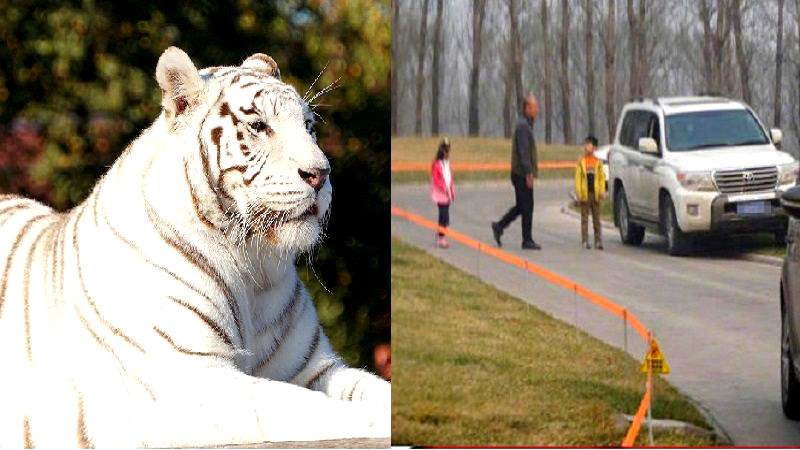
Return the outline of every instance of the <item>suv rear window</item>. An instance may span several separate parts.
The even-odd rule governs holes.
[[[665,116],[666,144],[671,151],[688,151],[732,146],[753,145],[764,145],[769,143],[767,136],[750,111],[746,110],[718,110],[676,114]]]

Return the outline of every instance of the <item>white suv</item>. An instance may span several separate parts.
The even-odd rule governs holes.
[[[646,228],[666,236],[668,252],[675,256],[690,251],[692,237],[706,233],[734,233],[773,232],[780,242],[785,238],[787,218],[780,204],[781,193],[794,186],[798,175],[798,162],[789,154],[775,149],[783,137],[779,129],[773,129],[768,133],[753,111],[743,103],[719,97],[674,97],[653,99],[639,99],[626,105],[622,110],[614,142],[609,153],[609,186],[614,204],[614,219],[623,242],[630,245],[639,245],[643,241]]]

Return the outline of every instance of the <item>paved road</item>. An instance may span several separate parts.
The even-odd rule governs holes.
[[[622,246],[616,230],[604,229],[605,252],[580,249],[580,223],[576,217],[560,212],[568,200],[569,180],[551,180],[538,183],[535,191],[534,238],[545,248],[540,253],[520,250],[520,224],[518,219],[506,232],[503,241],[505,249],[570,278],[630,309],[650,328],[659,341],[673,372],[667,379],[703,406],[737,446],[800,446],[800,424],[783,419],[780,403],[779,354],[780,321],[779,304],[780,267],[741,259],[729,254],[700,255],[684,258],[669,257],[663,251],[662,238],[649,235],[641,248]],[[621,321],[569,292],[549,285],[527,273],[456,244],[448,250],[435,249],[433,233],[393,216],[392,233],[513,295],[618,347],[624,347],[623,327]],[[505,212],[514,197],[510,182],[494,182],[481,184],[459,184],[457,203],[451,209],[451,226],[486,243],[493,243],[489,224]],[[435,207],[430,203],[427,185],[394,185],[391,203],[436,221]],[[645,347],[631,329],[628,333],[628,351],[638,360],[644,355]]]

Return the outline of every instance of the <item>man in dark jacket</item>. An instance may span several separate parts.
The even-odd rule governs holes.
[[[537,152],[533,129],[534,120],[539,112],[539,106],[535,97],[530,95],[525,98],[523,105],[523,114],[516,127],[512,142],[511,180],[515,190],[516,204],[497,222],[492,223],[493,234],[498,246],[502,245],[500,239],[505,228],[520,215],[522,216],[522,249],[540,250],[541,248],[532,238],[531,228],[534,203],[533,192],[533,184],[538,175]]]

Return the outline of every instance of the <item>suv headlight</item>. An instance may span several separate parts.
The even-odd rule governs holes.
[[[790,184],[794,184],[797,180],[800,170],[800,163],[794,160],[794,162],[778,166],[778,185]]]
[[[686,189],[696,191],[716,191],[711,172],[703,171],[698,172],[680,171],[676,173],[679,183]]]

